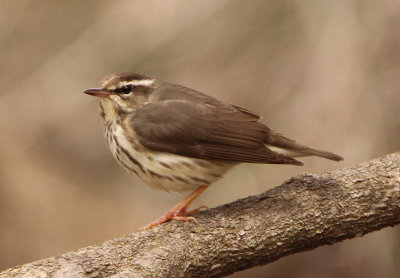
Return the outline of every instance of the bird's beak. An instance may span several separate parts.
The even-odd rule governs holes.
[[[98,97],[107,98],[110,96],[110,91],[106,89],[100,88],[91,88],[86,90],[85,89],[84,93],[89,94],[89,95]]]

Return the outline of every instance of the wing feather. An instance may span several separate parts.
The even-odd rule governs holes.
[[[150,149],[155,151],[168,152],[189,157],[214,160],[237,162],[260,163],[288,164],[303,165],[299,161],[272,151],[264,145],[269,132],[268,127],[258,121],[259,117],[254,113],[244,109],[226,105],[216,105],[191,102],[183,100],[165,100],[159,102],[147,104],[140,108],[130,120],[130,125],[138,136],[141,144]]]

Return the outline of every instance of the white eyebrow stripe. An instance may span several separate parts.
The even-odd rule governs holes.
[[[139,80],[125,81],[121,82],[121,86],[129,85],[136,86],[151,86],[155,81],[155,79],[142,79],[144,80]]]

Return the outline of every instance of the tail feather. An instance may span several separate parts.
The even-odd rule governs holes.
[[[340,161],[343,160],[343,157],[327,151],[319,150],[312,148],[302,144],[300,144],[293,140],[288,138],[277,132],[271,130],[270,134],[266,141],[267,147],[276,152],[290,157],[298,157],[313,156],[317,156],[336,161]]]
[[[340,156],[330,152],[321,150],[317,150],[315,149],[309,148],[309,150],[305,152],[308,153],[312,155],[321,157],[335,161],[339,161],[343,160],[343,157]]]

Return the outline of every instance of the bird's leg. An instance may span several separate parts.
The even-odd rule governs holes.
[[[189,217],[187,216],[198,212],[198,211],[206,206],[202,206],[196,209],[188,211],[186,210],[189,206],[203,191],[209,187],[209,184],[200,186],[181,201],[174,206],[161,217],[155,221],[144,227],[139,230],[143,231],[149,229],[157,225],[161,224],[170,220],[177,220],[186,222],[192,220],[196,219],[193,217]]]
[[[198,212],[202,209],[207,209],[208,207],[204,205],[201,205],[201,206],[195,209],[187,211],[188,210],[183,210],[181,211],[183,215],[189,215],[194,214]]]

